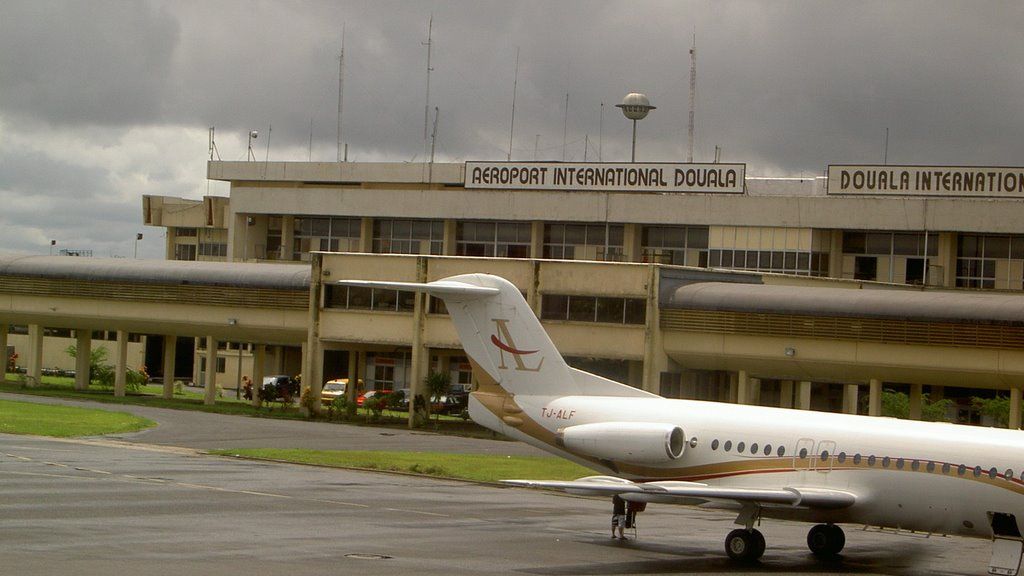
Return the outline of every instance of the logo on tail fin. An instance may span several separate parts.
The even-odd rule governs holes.
[[[496,334],[491,335],[491,341],[500,351],[500,362],[499,369],[508,369],[505,363],[505,353],[512,355],[515,365],[515,370],[520,371],[525,371],[536,372],[540,371],[544,358],[542,357],[535,367],[528,367],[522,357],[537,353],[540,350],[525,350],[519,349],[512,337],[507,325],[508,319],[492,319],[496,325]]]

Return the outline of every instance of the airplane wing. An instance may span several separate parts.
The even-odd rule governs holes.
[[[824,509],[837,509],[852,506],[856,500],[855,494],[839,490],[799,487],[786,487],[779,489],[768,489],[713,486],[699,483],[675,481],[637,483],[624,479],[608,476],[593,476],[571,481],[505,480],[501,482],[512,485],[561,490],[572,494],[592,496],[605,495],[619,495],[628,500],[688,503],[727,500],[738,502]]]

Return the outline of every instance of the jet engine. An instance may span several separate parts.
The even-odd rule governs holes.
[[[556,433],[556,444],[573,452],[605,460],[641,465],[665,466],[672,464],[681,457],[685,449],[686,440],[683,428],[670,424],[635,422],[606,422],[572,426],[560,429]]]

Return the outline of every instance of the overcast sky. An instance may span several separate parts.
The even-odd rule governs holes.
[[[130,2],[3,0],[0,4],[0,252],[48,253],[51,238],[64,248],[92,249],[96,256],[132,256],[136,232],[144,232],[139,257],[163,257],[162,229],[142,227],[141,197],[150,193],[200,199],[205,193],[227,195],[225,184],[205,181],[209,126],[216,127],[216,143],[222,160],[245,160],[247,130],[258,129],[257,159],[335,161],[337,148],[338,58],[345,26],[344,134],[349,160],[399,162],[424,159],[427,21],[433,15],[430,106],[438,108],[437,161],[503,160],[507,157],[517,49],[519,64],[512,160],[628,161],[631,125],[614,106],[629,91],[645,92],[657,108],[639,126],[638,161],[685,161],[691,41],[698,41],[695,161],[710,161],[720,145],[722,161],[747,163],[749,176],[819,175],[829,163],[882,163],[886,127],[889,163],[1024,166],[1024,7],[1020,2],[832,2],[532,1]]]

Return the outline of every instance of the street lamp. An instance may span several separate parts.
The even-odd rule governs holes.
[[[138,247],[138,242],[143,239],[143,233],[137,233],[136,236],[134,244],[134,258],[137,259]]]
[[[635,162],[636,136],[636,131],[637,121],[646,117],[650,110],[657,108],[650,105],[649,99],[645,94],[639,93],[630,93],[625,96],[621,104],[615,105],[622,110],[626,118],[633,121],[632,148],[631,162]]]

